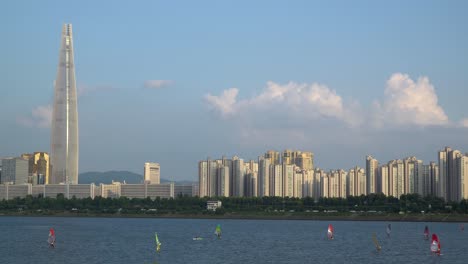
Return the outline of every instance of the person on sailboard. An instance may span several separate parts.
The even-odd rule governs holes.
[[[334,238],[334,229],[332,225],[330,224],[329,224],[327,232],[327,236],[329,240],[333,240]]]
[[[221,226],[218,224],[216,228],[215,233],[216,234],[218,239],[222,238],[221,237]]]
[[[372,239],[376,248],[377,252],[380,252],[381,248],[382,249],[378,241],[377,240],[376,235],[374,232],[372,235]]]
[[[424,237],[427,241],[429,238],[429,229],[427,225],[426,224],[424,231]]]
[[[156,248],[156,252],[157,252],[159,253],[161,249],[161,244],[158,237],[157,233],[155,233],[155,238]]]
[[[441,255],[441,245],[439,240],[436,234],[432,234],[432,240],[430,248],[431,252],[439,256]]]
[[[390,237],[391,229],[391,224],[388,224],[386,231],[387,235],[387,237]]]
[[[55,232],[53,228],[50,228],[49,233],[48,239],[49,247],[55,248]]]

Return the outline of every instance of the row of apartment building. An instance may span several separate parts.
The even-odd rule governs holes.
[[[383,193],[389,196],[399,197],[404,194],[417,193],[424,196],[429,195],[435,195],[449,201],[459,201],[463,199],[468,199],[468,176],[468,154],[462,155],[460,151],[453,150],[448,147],[439,152],[438,163],[432,162],[425,164],[415,157],[393,160],[379,166],[379,161],[371,156],[366,156],[366,170],[357,166],[347,171],[341,169],[326,171],[318,168],[314,169],[313,154],[309,152],[293,151],[287,150],[282,153],[269,151],[255,160],[246,161],[236,156],[231,159],[223,158],[213,160],[209,159],[199,162],[199,196],[238,196],[257,197],[269,196],[292,197],[313,197],[317,199],[321,197],[343,197],[363,195],[374,193]]]
[[[65,198],[94,198],[98,196],[106,198],[117,198],[121,197],[134,198],[149,198],[154,199],[158,197],[163,198],[173,198],[180,195],[185,196],[191,196],[198,195],[198,185],[175,185],[174,183],[152,184],[123,184],[119,182],[114,182],[111,184],[102,184],[98,185],[92,184],[49,184],[43,185],[21,184],[0,184],[0,200],[6,199],[23,198],[29,195],[36,197],[40,196],[45,197],[56,198],[58,194],[63,194]]]

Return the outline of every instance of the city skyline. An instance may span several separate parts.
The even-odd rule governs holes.
[[[340,198],[380,193],[398,198],[406,194],[418,194],[422,196],[434,196],[442,198],[446,201],[461,201],[468,198],[468,187],[465,183],[468,178],[468,153],[446,147],[438,152],[438,160],[426,163],[414,156],[390,160],[379,165],[379,161],[371,156],[365,158],[365,169],[357,165],[349,169],[338,168],[327,171],[314,166],[314,154],[306,151],[288,150],[281,152],[269,150],[255,160],[247,161],[235,155],[232,159],[224,157],[213,159],[209,158],[198,162],[199,192],[200,197],[215,197],[219,196],[230,197],[261,197],[270,196],[304,198],[311,197],[318,201],[319,197]]]
[[[468,150],[468,111],[464,106],[468,96],[468,77],[464,71],[468,66],[468,35],[466,11],[468,2],[443,3],[430,1],[395,4],[366,1],[354,3],[274,3],[270,1],[225,3],[165,3],[115,4],[110,11],[106,2],[97,3],[91,8],[85,3],[71,3],[67,6],[56,6],[46,1],[39,3],[6,3],[7,14],[0,19],[7,26],[0,28],[0,33],[8,40],[0,44],[0,70],[5,73],[0,78],[0,122],[3,128],[0,143],[0,158],[41,151],[51,153],[50,145],[54,79],[59,45],[57,30],[64,22],[74,24],[76,71],[78,76],[77,91],[79,99],[80,149],[79,172],[125,170],[141,173],[141,163],[148,161],[158,162],[164,170],[161,177],[179,180],[193,180],[197,178],[196,164],[202,156],[240,155],[254,159],[265,149],[303,149],[315,152],[314,161],[322,168],[340,168],[365,167],[363,156],[371,155],[378,160],[415,156],[426,161],[437,161],[435,151],[445,146]]]

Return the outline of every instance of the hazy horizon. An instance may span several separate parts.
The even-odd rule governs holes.
[[[6,41],[0,42],[0,85],[2,92],[0,99],[0,157],[13,156],[36,151],[50,151],[50,122],[62,24],[73,24],[75,62],[78,93],[79,141],[79,172],[127,171],[142,174],[144,162],[158,162],[161,166],[161,178],[197,181],[199,160],[238,156],[246,160],[254,159],[271,149],[278,151],[289,149],[314,152],[314,166],[326,169],[365,167],[365,155],[371,155],[382,163],[415,155],[426,164],[437,159],[437,151],[447,146],[468,153],[468,73],[468,15],[468,1],[403,1],[383,2],[367,1],[287,2],[273,1],[243,1],[227,2],[211,1],[166,3],[150,1],[121,3],[84,1],[62,5],[52,1],[13,1],[4,3],[0,32]]]

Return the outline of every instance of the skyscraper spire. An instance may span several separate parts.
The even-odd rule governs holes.
[[[78,142],[78,126],[77,97],[73,48],[72,24],[64,24],[62,29],[61,44],[57,74],[55,82],[55,88],[54,105],[52,118],[51,137],[51,158],[52,172],[51,183],[67,183],[78,184],[78,155],[79,151]]]

